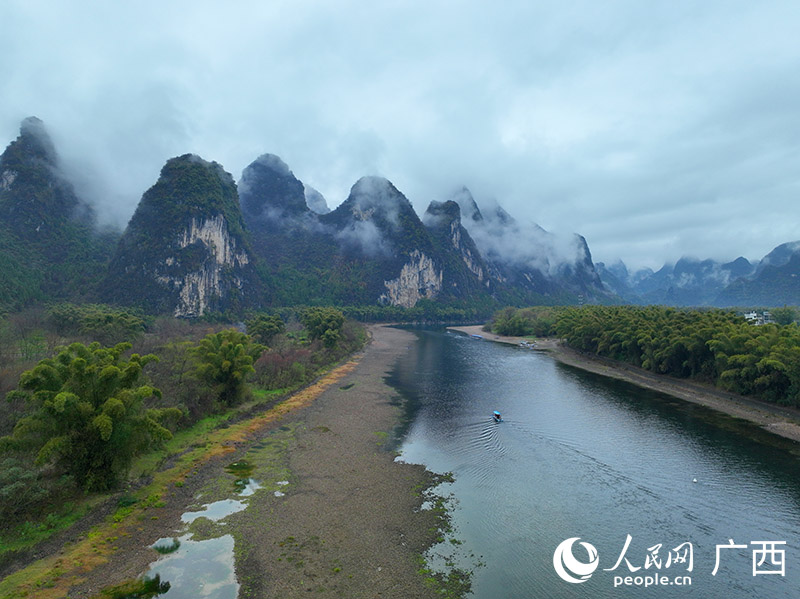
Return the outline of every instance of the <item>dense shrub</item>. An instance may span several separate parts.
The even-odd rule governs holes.
[[[268,345],[275,336],[284,332],[286,327],[284,322],[279,315],[259,314],[246,321],[247,333],[253,337],[257,342]]]
[[[60,335],[78,335],[107,345],[123,342],[130,342],[143,333],[147,327],[144,317],[136,311],[99,304],[86,304],[80,305],[64,303],[51,306],[48,311],[47,316],[48,325]]]
[[[221,403],[226,406],[232,406],[242,401],[245,395],[247,376],[254,372],[253,363],[261,354],[265,348],[262,344],[252,343],[252,337],[232,329],[208,335],[190,350],[197,362],[195,372],[198,378],[214,389]]]
[[[160,392],[152,387],[138,384],[143,366],[156,357],[133,354],[127,361],[121,357],[131,344],[120,344],[106,349],[96,342],[88,346],[74,342],[67,348],[63,348],[55,358],[42,360],[38,365],[21,376],[18,390],[8,394],[11,400],[25,400],[31,407],[31,413],[18,421],[11,435],[0,438],[0,450],[30,450],[36,454],[36,463],[40,465],[52,463],[73,476],[80,486],[88,490],[103,490],[113,487],[127,471],[135,454],[155,442],[169,438],[171,434],[159,421],[175,412],[145,409],[144,400]]]
[[[301,316],[301,322],[307,331],[311,339],[320,339],[327,348],[333,348],[339,341],[341,329],[345,321],[345,317],[341,311],[335,308],[327,307],[325,308],[317,307],[306,309]]]

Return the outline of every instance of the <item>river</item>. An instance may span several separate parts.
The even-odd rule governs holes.
[[[408,399],[408,422],[400,444],[401,460],[424,464],[434,472],[453,472],[454,482],[441,488],[455,499],[452,515],[456,538],[464,543],[442,545],[458,549],[462,567],[481,562],[474,572],[473,596],[478,599],[605,597],[799,598],[800,592],[800,458],[798,445],[769,435],[752,426],[668,396],[565,366],[543,353],[469,338],[440,330],[417,330],[418,340],[396,365],[389,381]],[[493,409],[504,414],[501,424],[490,421]]]

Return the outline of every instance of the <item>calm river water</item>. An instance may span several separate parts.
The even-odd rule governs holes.
[[[473,590],[478,599],[588,597],[800,598],[800,458],[796,444],[784,442],[742,423],[668,397],[558,364],[545,354],[440,331],[417,330],[418,340],[393,371],[390,382],[409,399],[409,424],[400,448],[403,461],[425,464],[432,471],[453,473],[456,481],[445,489],[457,499],[453,520],[463,553],[475,553],[484,564],[475,571]],[[554,553],[560,545],[564,550],[558,564],[567,577],[584,582],[568,583],[555,572]],[[503,413],[503,423],[490,422],[492,409]],[[578,538],[566,549],[562,542]]]

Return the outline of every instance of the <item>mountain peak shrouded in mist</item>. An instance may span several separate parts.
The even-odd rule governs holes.
[[[627,267],[623,261],[618,259],[616,262],[608,266],[607,265],[607,270],[615,276],[623,280],[627,280],[629,276],[629,271]]]
[[[59,170],[59,160],[53,143],[42,121],[35,117],[27,117],[21,124],[19,137],[9,145],[0,157],[0,218],[17,234],[30,241],[39,241],[61,229],[70,221],[79,221],[88,225],[93,222],[93,212],[87,204],[79,200],[72,185]]]
[[[649,268],[630,273],[625,269],[600,266],[598,270],[604,283],[626,300],[635,303],[695,306],[720,305],[719,297],[724,294],[724,290],[739,278],[752,276],[756,267],[742,256],[726,264],[715,260],[683,256],[675,264],[667,263],[655,272]]]
[[[445,289],[449,287],[455,288],[460,294],[474,293],[476,287],[483,291],[494,291],[497,280],[484,260],[469,233],[463,226],[460,206],[457,202],[449,200],[444,202],[432,201],[423,216],[423,222],[433,238],[443,257],[443,261],[446,265],[444,285]]]
[[[585,238],[575,234],[565,237],[549,233],[535,223],[525,224],[519,222],[496,202],[491,202],[487,207],[479,208],[471,193],[465,186],[453,192],[452,200],[459,205],[464,216],[462,223],[471,236],[480,252],[499,281],[509,286],[524,289],[541,297],[572,296],[582,295],[587,299],[610,299],[594,269]]]
[[[45,126],[43,121],[35,116],[31,116],[24,119],[21,124],[19,141],[28,148],[31,155],[44,160],[54,166],[56,166],[57,158],[55,147]]]
[[[167,161],[156,184],[146,191],[128,225],[110,265],[104,293],[106,300],[123,304],[132,303],[156,312],[172,312],[175,316],[190,317],[199,316],[210,310],[215,311],[243,307],[258,290],[240,210],[236,186],[231,175],[215,162],[208,162],[195,155],[187,154]]]
[[[423,217],[424,224],[429,227],[438,227],[445,228],[461,226],[461,210],[458,204],[454,201],[450,200],[443,202],[433,200],[429,205]]]
[[[779,245],[769,252],[748,275],[741,276],[721,291],[715,300],[715,305],[726,306],[759,305],[764,306],[800,305],[800,240]],[[731,263],[736,268],[740,259]]]
[[[116,240],[115,234],[96,232],[93,209],[78,196],[72,183],[62,172],[57,152],[43,122],[34,116],[22,120],[19,137],[10,143],[0,157],[0,268],[4,282],[0,290],[0,308],[17,305],[39,295],[51,299],[72,299],[90,294],[97,277]]]
[[[462,218],[474,221],[479,221],[483,219],[481,212],[470,191],[466,186],[462,186],[452,193],[451,200],[456,202],[459,206],[461,210]]]
[[[366,176],[359,179],[352,187],[345,203],[349,212],[358,220],[368,220],[376,218],[384,219],[396,226],[398,224],[399,210],[414,210],[407,198],[395,188],[393,184],[386,178],[374,176]]]
[[[786,264],[800,249],[800,241],[794,241],[781,244],[769,252],[758,264],[757,271],[760,272],[768,266],[780,267]]]
[[[374,176],[361,177],[352,187],[347,199],[329,214],[320,217],[320,221],[333,227],[336,231],[335,235],[347,251],[359,251],[370,256],[397,257],[414,250],[430,253],[430,240],[421,221],[410,202],[387,178]]]
[[[722,265],[726,269],[730,272],[733,279],[752,274],[756,266],[744,257],[741,256],[728,263]]]
[[[329,213],[331,210],[322,194],[314,188],[304,183],[304,190],[306,202],[307,205],[310,210],[320,215]]]
[[[304,185],[295,176],[283,160],[272,154],[264,154],[245,168],[238,185],[243,212],[254,219],[263,218],[275,220],[286,217],[296,217],[308,212]]]

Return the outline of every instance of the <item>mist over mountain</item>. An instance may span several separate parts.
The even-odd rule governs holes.
[[[56,149],[41,120],[32,117],[22,122],[19,135],[0,157],[0,309],[13,309],[31,301],[48,299],[101,300],[189,318],[215,311],[240,311],[248,307],[302,305],[415,306],[424,301],[491,310],[493,306],[595,302],[659,303],[677,305],[737,305],[799,303],[800,242],[782,243],[755,265],[743,258],[727,263],[685,257],[654,272],[646,269],[631,273],[623,263],[593,265],[589,245],[581,235],[556,236],[536,224],[520,222],[494,201],[480,207],[466,186],[442,201],[433,200],[420,218],[406,196],[385,177],[364,176],[353,185],[347,198],[332,212],[322,195],[298,179],[282,159],[269,153],[258,157],[243,171],[239,184],[218,164],[187,153],[167,161],[154,185],[145,192],[123,235],[97,231],[92,206],[79,195],[61,167]]]
[[[464,224],[498,280],[506,286],[547,298],[579,296],[588,301],[609,301],[612,297],[604,287],[595,270],[586,240],[578,234],[565,238],[552,234],[536,224],[524,224],[517,221],[496,203],[481,211],[467,187],[462,187],[453,194],[452,199],[459,204],[464,215]]]
[[[800,268],[800,242],[789,242],[776,247],[758,262],[753,263],[742,257],[726,263],[713,260],[684,257],[674,264],[666,264],[656,272],[646,268],[630,274],[622,261],[608,267],[601,263],[597,263],[597,270],[607,288],[628,302],[642,304],[659,304],[679,306],[701,306],[734,307],[758,306],[769,307],[800,304]]]
[[[305,200],[308,191],[283,163],[272,160],[265,162],[262,157],[245,169],[240,186],[241,204],[255,253],[262,259],[266,281],[266,293],[272,303],[285,304],[310,303],[342,303],[354,305],[383,303],[394,305],[413,306],[421,299],[436,299],[441,291],[441,261],[432,259],[435,253],[432,241],[410,203],[388,180],[377,177],[364,177],[354,184],[347,199],[333,211],[323,214],[312,211]]]
[[[440,250],[448,266],[445,270],[447,278],[444,282],[445,288],[452,286],[467,291],[478,291],[491,292],[496,289],[498,278],[491,270],[478,249],[474,241],[462,224],[461,208],[454,200],[443,202],[432,201],[423,216],[423,222]]]
[[[454,301],[507,301],[554,302],[576,300],[580,296],[609,298],[596,275],[585,240],[577,235],[563,246],[569,256],[565,259],[557,238],[539,228],[532,228],[534,238],[527,237],[528,232],[498,205],[493,205],[485,217],[466,188],[461,190],[459,201],[432,202],[421,220],[409,201],[389,180],[381,177],[362,177],[352,187],[347,199],[331,212],[320,213],[309,208],[313,195],[280,159],[270,156],[259,158],[244,170],[239,187],[242,209],[255,252],[264,260],[264,271],[268,273],[267,293],[275,301],[329,301],[359,304],[381,303],[411,307],[421,300]],[[277,281],[292,280],[306,294],[305,298],[289,297]],[[492,241],[492,235],[505,236],[511,234],[521,238],[505,247]],[[524,247],[523,257],[515,258],[512,253]],[[483,248],[473,237],[474,233],[483,237]]]
[[[310,210],[318,214],[326,214],[331,211],[323,195],[318,191],[312,187],[304,183],[304,187],[306,203]]]
[[[650,269],[644,269],[629,274],[623,263],[618,263],[611,268],[607,268],[603,265],[598,265],[598,270],[604,282],[609,288],[629,302],[644,304],[659,304],[681,306],[696,306],[715,305],[716,299],[720,292],[739,276],[745,276],[753,272],[754,268],[746,259],[741,258],[729,263],[721,263],[710,259],[702,260],[690,257],[684,257],[674,264],[666,264],[660,269],[654,272]]]
[[[765,268],[770,267],[779,268],[787,264],[800,250],[800,241],[794,241],[779,245],[772,250],[760,260],[756,268],[756,275],[760,274]]]
[[[50,297],[61,299],[78,299],[92,295],[103,265],[118,236],[117,232],[97,230],[92,207],[76,194],[74,186],[62,171],[60,159],[43,122],[34,116],[22,121],[19,135],[0,156],[0,308],[21,306],[31,299]]]
[[[757,305],[762,306],[800,305],[800,240],[779,245],[760,261],[753,274],[738,278],[723,290],[716,299],[716,305],[727,306]]]
[[[254,220],[275,220],[296,217],[308,212],[305,187],[294,175],[286,164],[277,155],[265,154],[258,158],[244,170],[238,184],[238,189],[243,213]],[[269,202],[265,202],[262,198],[269,198]]]
[[[86,289],[89,296],[114,303],[139,305],[149,311],[192,317],[215,311],[258,305],[334,304],[415,306],[420,300],[488,306],[502,302],[527,303],[577,301],[596,278],[585,241],[577,235],[565,248],[572,256],[564,259],[556,237],[535,226],[527,230],[497,204],[490,207],[484,215],[471,198],[461,200],[467,208],[466,227],[457,201],[432,202],[422,220],[409,201],[387,178],[364,176],[353,185],[347,199],[331,212],[322,196],[296,178],[289,167],[279,157],[265,153],[243,170],[238,187],[220,165],[189,154],[168,160],[155,184],[145,192],[115,250],[109,248],[92,265],[96,283]],[[14,238],[35,246],[40,240],[53,240],[64,227],[83,227],[77,237],[83,244],[93,236],[93,212],[58,171],[55,148],[38,119],[25,120],[20,137],[3,156],[3,230],[14,230]],[[7,279],[20,274],[20,281],[7,283],[9,298],[32,286],[23,274],[24,251],[3,239],[2,255]],[[517,244],[492,243],[491,235],[520,237]],[[473,239],[471,229],[482,238],[480,243]],[[26,161],[30,168],[17,168]]]
[[[73,185],[62,175],[54,145],[41,120],[35,117],[29,117],[22,121],[18,138],[8,146],[0,158],[0,219],[19,237],[39,246],[51,243],[67,223],[75,223],[90,226],[94,223],[93,210],[77,197]]]

